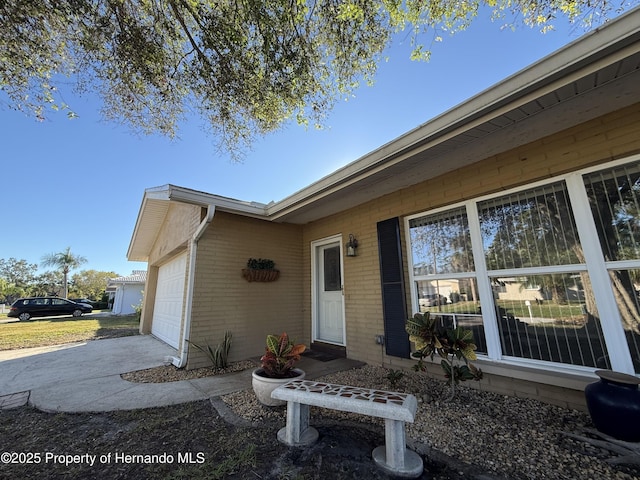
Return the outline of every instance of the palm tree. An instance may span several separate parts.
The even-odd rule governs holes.
[[[78,267],[82,264],[87,262],[86,258],[81,256],[72,254],[69,246],[64,252],[54,253],[46,255],[41,259],[44,266],[50,266],[54,267],[62,272],[64,277],[63,284],[63,297],[66,298],[68,294],[68,274],[70,270]]]

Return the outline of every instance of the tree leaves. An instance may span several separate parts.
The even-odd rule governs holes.
[[[57,85],[70,81],[78,92],[97,91],[104,101],[102,116],[144,133],[158,132],[173,138],[183,117],[199,114],[222,147],[238,156],[256,137],[276,130],[292,118],[304,125],[320,126],[338,98],[347,96],[364,81],[372,85],[380,57],[395,32],[411,25],[415,59],[428,59],[430,52],[417,41],[427,31],[435,36],[467,28],[485,2],[448,0],[400,2],[396,0],[240,0],[62,0],[0,0],[0,101],[43,120],[52,109],[73,110],[63,101]],[[590,12],[606,14],[610,7],[607,0],[569,2],[556,0],[539,3],[490,0],[496,16],[509,11],[520,13],[524,23],[535,25],[548,22],[560,14],[576,19],[584,7]]]

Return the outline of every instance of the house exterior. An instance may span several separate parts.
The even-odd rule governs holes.
[[[172,185],[146,189],[128,252],[128,260],[149,262],[140,331],[154,334],[176,348],[173,364],[190,369],[207,365],[207,359],[186,342],[217,345],[227,330],[233,334],[232,361],[261,355],[266,334],[284,331],[313,348],[330,347],[352,359],[399,368],[409,368],[411,346],[404,330],[405,319],[415,312],[430,310],[446,322],[472,329],[478,346],[478,364],[486,374],[479,388],[584,409],[583,386],[595,380],[594,370],[603,368],[640,375],[640,231],[640,10],[636,9],[287,198],[268,205],[240,201]],[[273,259],[281,273],[277,282],[246,282],[241,273],[249,258]],[[358,242],[355,256],[346,256],[350,237]],[[385,338],[383,347],[375,343],[378,336]],[[429,371],[438,376],[438,365]]]
[[[125,315],[135,313],[135,307],[141,305],[143,298],[143,293],[145,285],[147,272],[144,270],[134,270],[131,275],[108,279],[107,290],[109,294],[109,302],[111,306],[112,313],[118,315]]]

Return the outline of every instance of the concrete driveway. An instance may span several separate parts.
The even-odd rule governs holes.
[[[123,380],[120,374],[164,365],[166,357],[177,354],[173,348],[149,335],[138,335],[127,337],[54,346],[6,351],[0,351],[0,408],[16,407],[28,403],[44,411],[83,412],[122,410],[156,407],[201,400],[251,388],[251,369],[231,374],[165,383],[134,383]],[[298,366],[306,372],[309,379],[364,364],[344,358],[323,362],[304,357]]]
[[[234,376],[213,377],[175,382],[153,384],[134,383],[123,380],[119,374],[165,365],[165,357],[176,354],[173,348],[149,335],[92,341],[58,346],[5,351],[0,351],[0,406],[14,406],[28,402],[39,409],[47,411],[103,411],[161,406],[198,400],[247,388],[250,384],[251,372],[242,372]]]

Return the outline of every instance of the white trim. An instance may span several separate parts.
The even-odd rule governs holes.
[[[469,224],[471,240],[472,252],[474,261],[476,285],[477,285],[480,305],[494,305],[493,290],[491,285],[488,280],[489,276],[486,264],[479,216],[476,201],[471,200],[465,203],[467,212],[467,219]],[[485,309],[482,312],[482,322],[485,333],[485,338],[487,346],[487,355],[490,360],[500,360],[502,350],[497,316],[495,308]],[[486,317],[488,321],[483,321]]]
[[[627,343],[619,309],[617,305],[604,259],[599,239],[590,210],[588,208],[580,209],[573,208],[573,215],[585,258],[588,273],[597,307],[609,359],[613,370],[630,374],[635,374],[632,359],[628,348],[619,348]],[[582,177],[584,173],[576,172],[567,178],[566,183],[571,205],[590,205]],[[603,165],[602,169],[609,168]]]
[[[343,238],[342,233],[312,241],[310,244],[311,252],[311,299],[312,327],[311,331],[312,335],[312,342],[319,341],[332,344],[339,346],[346,347],[346,320],[345,307],[344,286],[345,282],[344,275],[344,265]],[[341,282],[342,298],[341,306],[342,312],[342,334],[343,342],[339,343],[329,342],[318,338],[317,330],[318,328],[318,273],[317,269],[318,261],[317,251],[318,247],[334,244],[338,242],[340,254]]]
[[[231,198],[190,189],[169,184],[165,186],[166,190],[167,199],[204,206],[214,206],[219,209],[246,214],[262,218],[266,216],[266,211],[267,205],[258,202],[248,201],[243,201]]]

